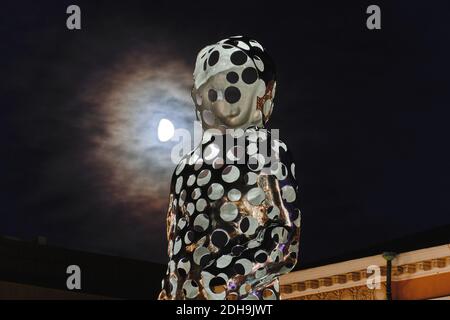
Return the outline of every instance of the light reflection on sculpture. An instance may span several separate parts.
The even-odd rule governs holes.
[[[296,264],[299,244],[300,218],[298,188],[295,178],[295,165],[292,161],[286,145],[270,130],[265,127],[272,111],[276,86],[274,64],[264,49],[257,41],[237,35],[206,47],[197,56],[192,94],[198,117],[205,131],[200,145],[180,161],[172,177],[167,218],[167,230],[169,263],[158,299],[200,299],[223,300],[247,299],[260,300],[279,299],[279,276],[290,271]]]

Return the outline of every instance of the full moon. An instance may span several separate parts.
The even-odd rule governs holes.
[[[162,119],[159,121],[158,130],[158,138],[161,142],[165,142],[170,140],[174,135],[175,130],[173,124],[170,120],[166,119]]]

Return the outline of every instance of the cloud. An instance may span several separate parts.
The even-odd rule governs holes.
[[[103,203],[102,211],[121,208],[119,215],[123,219],[135,220],[140,227],[129,231],[133,233],[146,232],[159,235],[158,247],[166,247],[165,239],[161,239],[161,230],[165,229],[165,219],[171,175],[175,167],[170,158],[170,152],[174,142],[162,143],[157,139],[157,126],[161,118],[169,118],[177,128],[184,128],[192,131],[195,115],[190,96],[190,89],[192,85],[192,69],[174,57],[160,56],[149,48],[133,52],[129,52],[121,61],[117,62],[110,68],[96,72],[85,85],[80,94],[80,103],[90,107],[82,109],[89,114],[81,121],[81,127],[88,143],[82,152],[84,170],[91,172],[91,186],[95,186],[99,202]],[[156,244],[148,243],[148,251]],[[157,259],[162,259],[161,251]]]

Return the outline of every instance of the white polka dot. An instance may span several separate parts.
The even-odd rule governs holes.
[[[252,249],[258,247],[260,247],[261,243],[260,241],[254,239],[252,240],[247,243],[247,247],[248,249]]]
[[[187,181],[187,186],[192,186],[195,182],[196,177],[195,176],[193,173],[192,175],[190,175]]]
[[[176,171],[176,175],[179,175],[181,173],[185,166],[187,161],[185,157],[184,160],[183,158],[177,167]]]
[[[250,50],[250,47],[245,43],[241,41],[238,41],[237,45],[236,46],[242,49],[246,50]]]
[[[294,202],[296,198],[296,194],[295,190],[292,186],[288,185],[287,185],[283,187],[282,188],[282,197],[289,203],[290,203]]]
[[[211,174],[210,170],[206,169],[203,169],[199,174],[197,180],[197,185],[199,186],[203,186],[207,184],[209,182],[211,178]]]
[[[186,207],[186,209],[190,216],[191,215],[194,213],[195,209],[195,207],[193,203],[188,203]]]
[[[183,177],[181,176],[179,176],[176,181],[175,188],[176,195],[177,194],[179,194],[183,183]]]
[[[295,173],[295,163],[292,163],[291,166],[291,171],[292,175],[294,178],[295,179],[296,178]]]
[[[179,201],[178,200],[179,207],[182,207],[186,198],[186,190],[183,189],[180,194]]]
[[[240,175],[240,171],[239,170],[236,166],[232,165],[228,165],[230,166],[225,167],[222,173],[222,178],[225,182],[230,183],[234,182],[238,179]]]
[[[180,230],[184,229],[184,227],[185,227],[187,223],[186,219],[182,218],[179,220],[177,225]]]
[[[202,232],[206,230],[209,226],[210,221],[209,221],[208,217],[204,214],[200,214],[195,218],[194,223],[194,227],[198,230]]]
[[[202,167],[203,163],[203,159],[198,159],[195,164],[194,166],[194,170],[197,171]]]
[[[247,185],[252,185],[256,184],[258,176],[258,175],[253,172],[248,172],[245,176],[245,180]]]
[[[221,158],[217,158],[213,161],[212,166],[215,170],[216,168],[216,170],[221,168],[224,164],[225,163],[223,159]]]
[[[258,152],[257,144],[255,143],[249,143],[247,149],[247,154],[249,155],[253,155]]]
[[[213,183],[208,189],[208,197],[212,200],[216,200],[220,199],[223,195],[224,193],[224,189],[222,185],[217,183]]]
[[[174,245],[174,255],[178,254],[181,248],[182,240],[179,238],[177,238]]]
[[[233,258],[231,255],[222,255],[221,257],[216,260],[216,264],[218,268],[224,268],[228,266],[231,262]]]
[[[201,212],[206,208],[207,204],[206,200],[202,198],[197,201],[196,206],[197,211]]]
[[[258,187],[257,187],[248,191],[247,195],[247,199],[251,205],[260,205],[265,198],[265,195],[264,190]]]
[[[259,71],[263,72],[264,70],[264,64],[262,60],[257,56],[254,56],[253,59],[254,62]]]
[[[220,209],[220,216],[222,220],[229,222],[234,220],[238,215],[238,209],[236,205],[234,203],[230,202],[227,202],[223,204]]]
[[[237,189],[233,189],[228,192],[228,197],[230,201],[239,201],[241,197],[241,192]]]
[[[195,188],[192,193],[191,196],[193,200],[197,200],[201,195],[201,189],[199,188]]]
[[[199,247],[194,251],[193,258],[194,262],[198,265],[200,265],[201,259],[202,258],[207,255],[209,254],[209,250],[205,247],[201,246],[203,247]]]
[[[252,47],[256,47],[262,50],[263,52],[264,50],[264,49],[260,43],[255,40],[249,40],[249,42]]]
[[[191,245],[191,239],[189,238],[190,237],[188,236],[193,234],[192,231],[188,231],[185,235],[184,240],[185,244],[189,245],[190,243]]]

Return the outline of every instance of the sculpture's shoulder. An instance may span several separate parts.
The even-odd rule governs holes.
[[[259,128],[251,128],[246,131],[247,139],[252,143],[257,142],[258,148],[258,152],[264,156],[269,158],[271,166],[274,167],[281,164],[289,169],[292,169],[292,175],[295,176],[295,163],[291,152],[287,144],[281,139],[280,135],[279,130],[275,129]],[[248,148],[253,148],[250,144]]]
[[[195,164],[195,160],[199,158],[199,147],[197,147],[184,155],[182,157],[174,170],[172,177],[180,175],[187,167]]]
[[[199,170],[204,167],[203,164],[201,144],[195,148],[183,156],[182,157],[175,168],[172,174],[171,181],[171,193],[179,194],[180,188],[184,183],[186,186],[186,192],[193,187]]]

